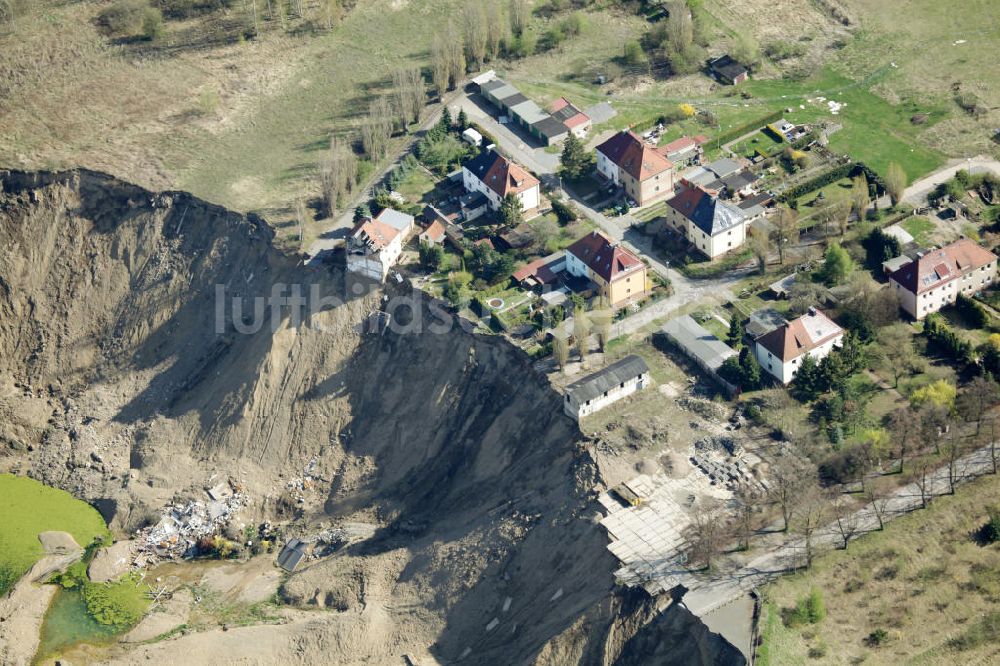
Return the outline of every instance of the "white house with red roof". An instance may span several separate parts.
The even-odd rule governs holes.
[[[524,211],[529,212],[537,210],[540,204],[540,182],[527,170],[493,150],[487,150],[465,163],[462,168],[464,188],[470,193],[479,192],[487,198],[489,206],[492,210],[498,210],[507,194],[515,194],[521,202]]]
[[[613,183],[622,187],[632,200],[640,206],[672,196],[674,187],[674,164],[656,148],[647,143],[632,131],[623,131],[614,135],[596,148],[596,166],[598,172]]]
[[[384,281],[390,268],[397,262],[402,251],[403,232],[387,223],[377,219],[368,219],[360,222],[352,230],[347,241],[347,270],[377,281]]]
[[[757,338],[754,343],[756,357],[762,369],[770,374],[783,384],[788,384],[794,377],[804,357],[808,355],[818,361],[830,354],[834,348],[842,345],[844,330],[818,309],[811,308],[806,314],[792,321],[787,322]]]
[[[915,319],[919,320],[951,303],[955,302],[959,294],[970,296],[982,290],[995,281],[997,276],[997,256],[966,237],[941,248],[928,251],[888,274],[889,283],[899,297],[901,308]]]
[[[617,308],[640,299],[648,293],[646,265],[636,255],[598,231],[594,231],[575,242],[565,250],[566,261],[565,270],[571,275],[589,279],[598,285],[601,295],[607,298],[611,307]]]

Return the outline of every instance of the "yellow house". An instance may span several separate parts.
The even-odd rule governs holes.
[[[602,296],[606,297],[613,308],[618,308],[642,298],[649,292],[647,281],[647,267],[637,256],[597,230],[578,240],[566,249],[566,271],[572,275],[588,278],[597,285]]]

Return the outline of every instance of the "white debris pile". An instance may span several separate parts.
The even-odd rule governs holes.
[[[846,106],[846,103],[841,103],[834,100],[828,100],[827,104],[831,114],[834,115],[838,115],[842,107]]]
[[[230,521],[246,503],[246,497],[243,493],[235,492],[226,484],[219,484],[208,491],[209,501],[194,500],[184,504],[175,504],[165,508],[159,522],[136,533],[139,555],[137,562],[147,566],[159,560],[194,556],[198,539],[218,533]]]
[[[313,457],[305,467],[302,476],[289,480],[286,485],[286,488],[291,491],[296,501],[301,504],[305,502],[305,492],[314,488],[316,481],[321,479],[315,473],[318,462],[317,458]]]

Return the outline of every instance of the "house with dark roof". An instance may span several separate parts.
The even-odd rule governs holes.
[[[640,206],[669,197],[673,194],[674,182],[674,164],[656,148],[647,143],[632,131],[627,130],[615,134],[596,148],[596,164],[598,172],[616,185],[622,186],[627,195]]]
[[[842,345],[844,330],[818,309],[811,307],[806,314],[794,320],[785,323],[756,338],[754,342],[755,355],[761,367],[783,384],[788,384],[794,377],[804,357],[808,355],[818,361],[830,354],[834,348]]]
[[[493,210],[498,210],[504,198],[509,194],[515,194],[521,202],[523,210],[529,213],[536,211],[540,203],[540,181],[524,168],[492,150],[482,151],[477,157],[467,161],[462,167],[463,183],[468,193],[480,193],[486,197],[489,207]]]
[[[894,289],[899,297],[901,308],[915,319],[919,320],[951,303],[955,302],[959,294],[972,296],[997,280],[997,256],[966,237],[944,247],[919,253],[916,258],[893,270],[887,274],[890,287]]]
[[[698,187],[684,188],[675,196],[667,201],[667,213],[665,217],[668,225],[684,237],[709,258],[713,259],[741,246],[745,242],[749,226],[747,214],[740,208],[713,195]]]
[[[730,85],[736,85],[745,81],[749,78],[749,69],[735,60],[727,54],[708,61],[708,70],[713,78],[722,83]]]
[[[636,355],[630,355],[601,370],[579,380],[567,387],[564,399],[564,409],[567,414],[578,420],[622,399],[650,385],[651,379],[648,366],[642,358]]]
[[[570,275],[589,279],[597,285],[600,295],[606,298],[612,308],[618,308],[642,298],[648,293],[646,265],[633,253],[600,232],[593,231],[575,242],[566,249],[566,270]]]

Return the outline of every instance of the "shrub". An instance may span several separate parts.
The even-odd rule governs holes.
[[[971,626],[960,636],[949,640],[948,645],[952,650],[963,651],[974,649],[982,645],[995,642],[1000,638],[1000,612],[993,612],[981,618],[977,623]]]
[[[564,226],[578,219],[578,215],[572,205],[563,202],[557,199],[551,200],[552,209],[561,225]]]
[[[820,481],[826,485],[851,483],[857,480],[864,468],[864,455],[858,446],[836,452],[819,464],[818,471]]]
[[[159,9],[150,7],[145,9],[142,15],[142,33],[144,38],[148,41],[154,41],[162,36],[164,28],[163,16]]]
[[[97,23],[112,34],[125,35],[135,34],[143,25],[144,16],[146,11],[152,9],[149,5],[147,0],[118,0],[108,7],[100,12],[97,17]]]
[[[869,634],[864,641],[867,646],[875,648],[880,647],[887,643],[889,636],[886,630],[879,628]]]
[[[976,535],[976,540],[983,545],[988,545],[1000,541],[1000,507],[990,507],[988,510],[989,519],[978,531]]]
[[[990,318],[989,314],[981,304],[963,294],[959,294],[956,301],[956,308],[963,317],[967,320],[969,324],[976,328],[985,328],[989,326],[990,322]]]

